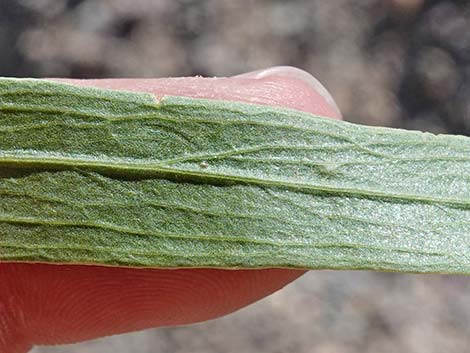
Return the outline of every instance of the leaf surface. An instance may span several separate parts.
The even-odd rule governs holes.
[[[316,269],[367,269],[405,272],[470,273],[470,138],[356,125],[286,109],[222,101],[167,97],[156,103],[152,95],[85,88],[39,80],[23,79],[0,79],[0,261],[18,261],[98,264],[111,266],[253,268],[280,267]]]

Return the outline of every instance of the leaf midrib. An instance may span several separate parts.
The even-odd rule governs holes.
[[[400,193],[392,191],[385,192],[376,190],[338,187],[326,185],[295,182],[288,180],[281,180],[240,176],[242,175],[234,175],[172,168],[159,164],[115,163],[108,161],[107,162],[70,158],[53,159],[41,157],[41,158],[0,158],[0,166],[13,167],[20,169],[58,172],[66,170],[85,170],[112,177],[116,177],[124,175],[133,175],[141,178],[151,178],[175,180],[184,180],[213,185],[229,185],[240,184],[291,190],[304,193],[320,193],[336,195],[345,195],[362,198],[393,200],[408,202],[437,203],[453,207],[463,208],[470,208],[470,200],[440,197],[417,194]]]

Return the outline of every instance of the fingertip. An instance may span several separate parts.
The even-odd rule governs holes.
[[[28,311],[32,337],[44,343],[64,343],[111,334],[157,326],[187,323],[204,320],[227,314],[274,292],[302,275],[304,271],[281,269],[230,271],[218,270],[142,270],[78,266],[15,265],[25,277],[11,276],[18,283],[23,283],[25,302],[29,303]],[[220,99],[292,108],[317,115],[341,119],[341,115],[332,100],[315,78],[303,71],[291,68],[279,67],[230,78],[129,79],[121,80],[97,80],[65,81],[72,84],[138,92],[149,92],[158,97],[165,95],[177,95],[198,98]],[[57,335],[51,335],[51,319],[56,328]],[[37,306],[40,297],[42,306]]]
[[[294,109],[321,116],[337,119],[341,119],[342,115],[333,99],[325,87],[315,78],[307,72],[294,67],[278,66],[230,77],[211,78],[197,77],[165,78],[157,79],[113,79],[83,80],[53,79],[63,82],[81,86],[90,86],[116,90],[151,93],[158,99],[165,95],[198,98],[226,100],[282,107]]]
[[[150,327],[169,326],[194,323],[211,319],[233,312],[280,289],[303,274],[303,271],[275,269],[253,270],[183,269],[136,269],[98,266],[7,263],[2,264],[6,279],[10,283],[16,283],[17,305],[15,313],[7,316],[11,322],[4,326],[10,330],[2,332],[10,334],[5,339],[10,348],[13,343],[56,344],[72,343],[97,337],[145,329]],[[19,325],[11,321],[23,315],[22,335],[28,339],[20,340],[17,334]],[[0,340],[0,352],[11,352],[3,350]]]
[[[2,291],[0,294],[0,352],[11,353],[27,353],[32,347],[24,334],[24,328],[21,321],[21,312],[10,306],[13,304],[12,297]],[[4,281],[2,285],[5,285]]]
[[[338,106],[329,92],[321,82],[308,72],[295,67],[287,66],[277,66],[254,71],[233,76],[234,79],[251,80],[258,80],[258,82],[271,82],[282,85],[285,91],[283,95],[279,96],[279,102],[283,105],[287,104],[296,109],[302,110],[314,114],[323,115],[331,118],[342,119],[342,115]],[[293,92],[291,96],[287,94]]]

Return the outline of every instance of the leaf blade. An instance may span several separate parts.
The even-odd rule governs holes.
[[[42,261],[60,263],[88,263],[123,266],[253,268],[272,267],[388,270],[406,272],[470,273],[469,204],[470,143],[468,138],[361,126],[316,117],[295,111],[237,103],[168,97],[157,103],[149,95],[80,88],[43,81],[0,79],[0,261]]]

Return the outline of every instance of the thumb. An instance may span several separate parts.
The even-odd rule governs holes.
[[[18,263],[0,263],[0,353],[24,353],[34,344],[64,344],[109,335],[153,327],[193,323],[225,315],[251,303],[281,288],[301,275],[304,271],[279,269],[253,270],[182,269],[175,270],[114,268],[95,266],[37,264]],[[70,84],[152,93],[157,97],[172,95],[231,100],[287,107],[339,119],[340,114],[329,95],[313,77],[302,71],[294,68],[278,67],[230,78],[119,79],[113,80],[64,80]]]

